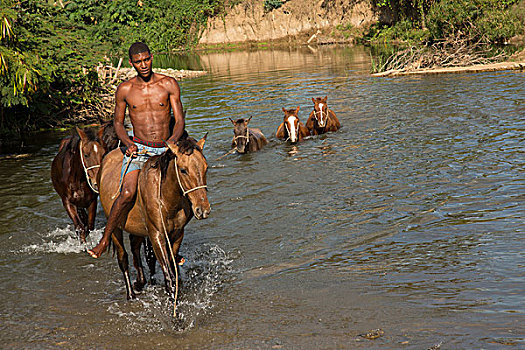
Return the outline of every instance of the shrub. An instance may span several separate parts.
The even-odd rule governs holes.
[[[510,0],[505,1],[493,0],[442,0],[432,6],[426,18],[426,25],[433,39],[440,39],[453,36],[467,38],[473,41],[485,40],[491,42],[495,42],[513,36],[519,32],[520,28],[520,22],[517,16],[512,13],[508,10],[508,6],[516,1]]]
[[[284,1],[282,0],[264,0],[264,10],[268,12],[281,7],[283,5]]]

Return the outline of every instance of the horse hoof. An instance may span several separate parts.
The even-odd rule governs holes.
[[[142,291],[144,286],[145,286],[145,283],[141,283],[136,281],[135,283],[134,281],[133,287],[135,291],[140,292]]]

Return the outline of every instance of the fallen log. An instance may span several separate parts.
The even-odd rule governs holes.
[[[380,77],[387,77],[400,76],[413,75],[434,74],[457,73],[462,73],[485,72],[492,71],[515,70],[525,70],[525,62],[499,62],[501,63],[484,64],[456,67],[448,67],[426,68],[411,70],[389,70],[384,72],[374,73],[371,76]]]

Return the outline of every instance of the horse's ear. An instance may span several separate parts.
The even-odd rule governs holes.
[[[245,121],[246,125],[250,122],[253,116],[251,116]]]
[[[296,111],[296,113],[298,113],[300,109],[300,106],[297,106]]]
[[[315,104],[316,101],[315,98],[312,97],[312,102]]]
[[[282,110],[285,114],[287,110],[283,107],[282,106]]]
[[[201,150],[203,150],[204,144],[206,140],[208,133],[208,131],[197,143],[197,144]]]
[[[323,100],[326,104],[327,99],[327,95],[326,95]]]
[[[76,131],[79,136],[80,136],[81,140],[87,140],[87,136],[85,132],[79,128],[77,127],[76,126]]]
[[[168,142],[170,141],[165,141],[165,143],[169,149],[170,149],[172,153],[176,155],[178,150],[178,145],[177,147],[176,143]]]
[[[228,118],[232,123],[233,124],[235,125],[235,121],[233,119],[229,118]]]

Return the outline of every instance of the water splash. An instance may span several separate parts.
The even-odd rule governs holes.
[[[177,316],[173,319],[173,302],[165,292],[162,273],[158,272],[155,277],[159,284],[153,286],[148,285],[142,293],[138,295],[137,302],[130,302],[124,301],[112,304],[108,309],[109,312],[124,320],[125,328],[119,331],[131,335],[136,334],[138,328],[143,333],[172,331],[178,333],[187,331],[195,326],[199,318],[212,312],[214,305],[214,297],[220,290],[222,285],[229,280],[232,273],[232,264],[233,260],[221,247],[214,245],[204,245],[191,252],[185,252],[185,257],[187,261],[181,270],[181,283],[177,305]]]
[[[102,236],[103,228],[96,229],[90,233],[85,244],[81,243],[74,229],[70,224],[65,228],[57,228],[54,230],[45,234],[41,237],[42,242],[28,245],[19,250],[20,253],[51,253],[68,254],[85,252],[88,248],[96,245]]]

